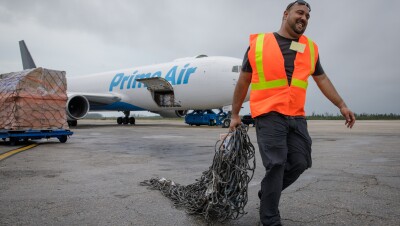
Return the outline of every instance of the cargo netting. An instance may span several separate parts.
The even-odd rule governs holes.
[[[210,223],[218,221],[223,222],[233,219],[237,219],[247,213],[244,210],[248,200],[248,186],[254,174],[256,164],[255,157],[255,149],[251,142],[247,133],[248,127],[242,125],[233,132],[229,133],[224,139],[217,142],[215,146],[215,152],[212,164],[209,169],[203,172],[201,177],[195,180],[196,182],[185,186],[164,178],[153,178],[140,182],[140,184],[154,190],[160,190],[162,194],[172,200],[175,207],[185,207],[187,212],[191,214],[201,215]]]
[[[11,130],[44,129],[68,129],[66,110],[67,95],[66,91],[67,87],[66,79],[64,71],[59,71],[42,68],[35,68],[22,71],[5,74],[0,75],[0,129]]]

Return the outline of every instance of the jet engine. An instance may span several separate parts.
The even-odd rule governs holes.
[[[67,116],[69,121],[81,119],[87,115],[89,111],[90,107],[89,102],[87,98],[81,95],[71,95],[73,96],[69,96],[67,102],[66,106],[66,110]]]
[[[154,113],[158,114],[164,118],[179,118],[184,117],[187,113],[189,111],[185,110],[164,110],[166,111],[162,111],[154,112]]]

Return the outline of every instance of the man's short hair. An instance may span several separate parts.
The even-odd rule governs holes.
[[[310,4],[303,0],[297,0],[291,3],[287,6],[286,11],[288,11],[292,6],[296,4],[296,3],[300,5],[304,5],[307,6],[308,10],[309,8],[309,12],[311,12],[311,8]]]

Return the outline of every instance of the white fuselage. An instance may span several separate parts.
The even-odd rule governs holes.
[[[228,57],[204,57],[200,58],[193,58],[179,59],[172,62],[115,71],[75,77],[68,77],[68,92],[90,94],[110,94],[120,97],[118,104],[112,104],[99,107],[92,107],[89,109],[95,111],[104,110],[115,110],[120,111],[127,110],[131,111],[140,110],[148,110],[154,112],[166,110],[216,109],[232,104],[232,99],[235,86],[239,76],[241,61],[240,59]],[[151,92],[147,89],[143,83],[136,81],[136,79],[146,78],[157,77],[163,78],[172,85],[175,101],[179,105],[166,108],[157,104],[153,97]]]

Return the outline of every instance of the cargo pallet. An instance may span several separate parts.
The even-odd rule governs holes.
[[[61,143],[65,143],[67,140],[69,136],[73,134],[74,133],[69,130],[61,129],[43,129],[39,130],[35,129],[30,129],[26,130],[0,130],[0,138],[4,141],[6,141],[6,139],[10,139],[9,140],[10,145],[15,145],[20,141],[36,140],[45,138],[48,139],[54,137],[54,138],[58,138]]]

